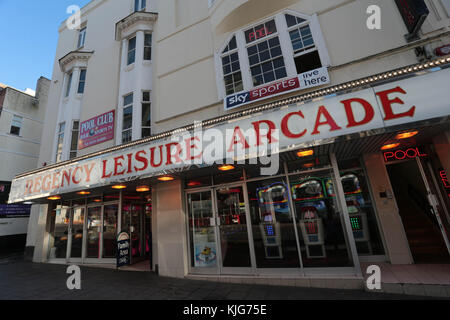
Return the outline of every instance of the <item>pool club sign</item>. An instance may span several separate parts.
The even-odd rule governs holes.
[[[105,142],[113,139],[114,135],[115,111],[113,110],[106,113],[95,117],[81,123],[79,136],[78,147],[79,150]]]
[[[331,83],[330,82],[330,78],[326,67],[323,67],[300,74],[297,77],[283,80],[271,83],[271,84],[256,88],[253,90],[227,96],[224,101],[225,110],[229,110],[246,105],[247,104],[276,96],[281,94],[290,92],[296,90],[301,90]]]

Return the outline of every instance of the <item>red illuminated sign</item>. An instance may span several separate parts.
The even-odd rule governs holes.
[[[439,178],[441,179],[442,185],[444,189],[444,192],[448,195],[446,196],[450,197],[450,183],[448,179],[445,171],[441,168],[439,170]]]
[[[253,32],[250,32],[248,35],[248,42],[254,41],[265,37],[271,34],[272,34],[267,27],[263,27],[259,29],[258,29]]]
[[[425,157],[428,155],[419,150],[419,147],[412,147],[414,148],[410,148],[402,150],[393,151],[385,152],[384,155],[385,162],[394,161],[398,160],[413,159],[417,157]]]

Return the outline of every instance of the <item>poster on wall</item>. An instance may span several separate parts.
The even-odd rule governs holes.
[[[105,142],[114,139],[114,134],[115,112],[114,110],[106,113],[85,121],[80,124],[80,129],[78,145],[78,150],[79,150]]]
[[[216,265],[216,243],[214,242],[203,242],[201,243],[195,243],[194,246],[195,263],[195,267],[215,267]]]

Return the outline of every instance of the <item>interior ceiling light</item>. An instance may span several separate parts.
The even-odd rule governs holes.
[[[144,186],[140,186],[136,187],[136,191],[139,192],[146,192],[150,191],[150,187],[148,186],[142,185]]]
[[[158,180],[161,181],[166,181],[164,182],[169,181],[173,181],[174,179],[173,177],[169,176],[161,176],[163,177],[159,177]]]
[[[418,131],[409,131],[411,132],[406,132],[400,133],[396,135],[396,139],[400,140],[401,139],[405,139],[410,138],[418,134]]]
[[[299,157],[305,157],[314,155],[314,150],[312,149],[308,150],[303,150],[298,152],[297,155]]]
[[[117,190],[126,189],[127,187],[128,186],[121,184],[116,185],[112,186],[112,188]]]
[[[221,171],[228,171],[233,170],[236,168],[232,165],[223,165],[217,168]]]
[[[202,183],[198,181],[190,181],[187,185],[191,187],[200,186],[202,185]]]
[[[395,148],[399,146],[401,144],[399,143],[390,143],[392,144],[387,144],[381,147],[381,150],[387,150]]]
[[[80,195],[88,195],[92,192],[86,191],[81,191],[76,194]]]
[[[46,199],[51,200],[60,200],[61,198],[61,196],[57,195],[49,197]]]

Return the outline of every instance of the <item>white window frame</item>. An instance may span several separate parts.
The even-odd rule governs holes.
[[[73,120],[72,122],[71,133],[70,150],[69,159],[72,159],[77,157],[78,148],[79,130],[80,121],[78,120]],[[75,137],[74,135],[76,132],[76,143],[77,141],[76,148],[74,149],[72,149],[72,145],[74,137]],[[75,124],[78,124],[77,128],[75,130]]]
[[[84,47],[86,38],[87,27],[85,26],[86,27],[82,27],[82,29],[80,29],[78,36],[77,49]]]
[[[137,36],[135,35],[131,37],[130,37],[127,42],[127,66],[129,66],[135,64],[136,60],[137,39]],[[133,40],[134,38],[135,46],[133,49],[130,49],[130,41]],[[131,63],[129,58],[132,51],[134,55],[133,61]]]
[[[135,0],[133,6],[134,12],[138,12],[146,10],[147,4],[147,0]]]
[[[84,94],[86,84],[87,70],[86,68],[81,68],[79,74],[78,84],[77,89],[77,94],[81,94],[80,95]],[[80,84],[83,83],[83,90],[84,91],[80,92]],[[85,74],[84,80],[81,79],[81,77],[84,70]]]
[[[128,143],[132,141],[133,141],[133,119],[135,115],[134,104],[134,96],[135,98],[134,92],[130,92],[122,97],[122,109],[121,128],[121,134],[120,138],[121,140],[121,144],[124,144],[123,137],[124,132],[126,132],[130,131],[131,139],[132,140],[125,142]],[[131,108],[132,112],[132,124],[130,128],[124,129],[123,125],[124,121],[125,114],[124,112],[126,108]],[[131,95],[132,96],[132,100],[131,104],[129,104],[125,105],[125,98]]]
[[[319,53],[320,58],[323,67],[329,67],[331,63],[320,26],[317,14],[310,16],[291,10],[283,10],[283,11],[254,23],[245,26],[230,34],[224,44],[216,51],[214,56],[216,72],[217,89],[221,100],[227,97],[225,87],[224,76],[222,66],[222,53],[234,35],[236,36],[242,77],[243,81],[244,91],[249,91],[259,87],[271,84],[269,83],[254,87],[252,79],[247,50],[247,46],[252,45],[260,41],[269,39],[272,35],[262,38],[247,44],[245,38],[245,31],[251,28],[265,23],[274,19],[276,24],[277,32],[279,38],[287,74],[287,78],[292,78],[297,76],[297,72],[294,60],[294,53],[288,30],[295,27],[288,28],[285,16],[285,14],[289,14],[307,20],[304,24],[309,23],[315,46]],[[279,79],[274,81],[275,83],[283,79]]]
[[[71,89],[71,87],[73,79],[73,71],[70,71],[67,76],[67,82],[66,84],[64,97],[66,98],[69,97]]]
[[[62,161],[63,161],[64,157],[63,155],[64,153],[64,149],[65,129],[65,122],[62,122],[58,124],[58,129],[56,137],[56,153],[55,162],[58,163]],[[59,146],[61,143],[61,147],[59,150]]]
[[[151,124],[152,115],[151,109],[152,111],[152,95],[150,90],[143,90],[141,96],[141,108],[143,112],[143,106],[148,104],[149,105],[150,115],[150,126],[143,126],[143,122],[144,114],[142,111],[141,116],[141,121],[140,125],[141,129],[141,138],[145,138],[149,137],[149,136],[145,136],[142,134],[144,129],[150,129],[150,135],[151,137],[152,131],[151,133],[152,127],[152,122]],[[149,95],[149,99],[148,101],[144,100],[144,93],[148,93]]]
[[[152,61],[153,55],[152,48],[153,50],[152,44],[153,40],[153,36],[152,33],[144,33],[144,45],[143,60],[146,61]],[[150,59],[146,59],[145,56],[145,52],[146,48],[150,48]],[[150,45],[148,46],[146,46],[146,41],[145,41],[147,36],[150,36],[151,38]]]
[[[17,115],[13,115],[11,122],[10,128],[10,132],[8,132],[12,135],[20,136],[21,131],[23,123],[23,117]],[[19,132],[16,134],[11,132],[13,127],[19,128]]]

